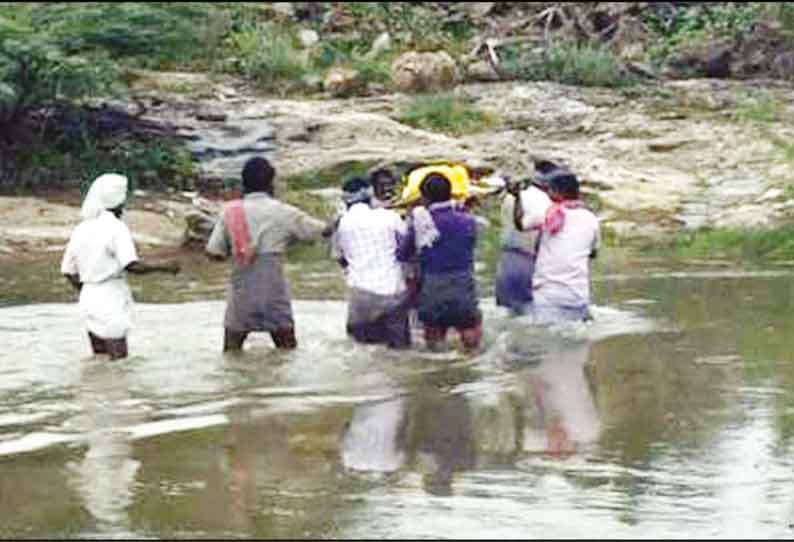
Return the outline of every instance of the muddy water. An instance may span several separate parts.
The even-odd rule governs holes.
[[[257,336],[241,357],[219,355],[223,301],[137,305],[130,360],[115,365],[91,358],[73,305],[58,302],[0,307],[0,537],[178,538],[405,538],[718,537],[789,538],[794,532],[794,314],[794,274],[786,272],[664,271],[651,272],[602,273],[595,282],[596,322],[589,326],[538,330],[508,319],[486,299],[486,349],[481,355],[466,359],[453,351],[431,355],[420,346],[408,355],[352,344],[343,336],[345,304],[338,301],[300,301],[295,304],[300,349],[286,354],[273,351],[267,338]]]

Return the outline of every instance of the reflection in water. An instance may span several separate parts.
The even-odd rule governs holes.
[[[413,439],[418,459],[422,467],[423,475],[423,487],[428,493],[441,496],[452,494],[453,476],[455,472],[469,469],[474,466],[475,454],[471,411],[467,399],[461,395],[451,395],[433,390],[429,390],[416,398],[417,403],[415,413]]]
[[[584,335],[590,343],[537,337],[526,325],[512,333],[491,304],[483,303],[493,340],[483,355],[466,359],[413,352],[391,355],[378,349],[353,346],[343,337],[345,304],[330,302],[295,302],[303,336],[301,349],[284,356],[271,356],[270,344],[253,347],[236,361],[221,358],[217,348],[222,302],[138,306],[137,358],[120,366],[84,361],[85,339],[74,331],[73,305],[46,305],[0,309],[0,469],[0,538],[102,536],[119,538],[130,532],[159,538],[487,538],[790,537],[794,523],[792,459],[794,427],[794,318],[792,277],[737,279],[636,278],[624,281]],[[501,363],[503,336],[520,338],[507,363]],[[135,449],[131,453],[125,429],[130,429]],[[377,472],[376,480],[352,473]]]
[[[83,499],[86,508],[97,521],[100,531],[104,534],[129,527],[127,509],[133,499],[133,485],[140,463],[132,458],[128,432],[124,429],[134,424],[139,418],[131,404],[123,365],[100,360],[95,363],[84,363],[81,375],[79,393],[79,401],[83,409],[84,431],[88,448],[81,461],[72,467],[75,475],[74,482],[76,489]]]
[[[343,436],[342,459],[344,467],[351,471],[382,473],[390,473],[399,470],[405,461],[405,399],[398,397],[389,400],[368,402],[354,406],[352,418]]]
[[[533,415],[529,417],[524,430],[524,443],[523,448],[525,452],[543,452],[551,457],[562,458],[576,452],[582,447],[595,442],[599,435],[600,423],[591,386],[587,378],[586,369],[590,351],[590,343],[584,341],[572,343],[548,343],[539,366],[524,369],[517,374],[519,388],[523,386],[525,400],[533,402]]]
[[[254,439],[259,436],[257,431],[251,431],[250,406],[242,405],[230,410],[229,414],[230,424],[226,446],[228,474],[229,478],[228,489],[231,499],[231,518],[233,527],[250,531],[252,524],[252,518],[256,510],[256,473],[256,443]]]
[[[563,339],[551,333],[533,333],[531,342],[536,347],[526,357],[532,360],[529,366],[508,374],[506,380],[483,385],[476,393],[460,393],[475,375],[441,369],[424,375],[411,395],[356,404],[342,440],[342,463],[348,471],[391,473],[411,465],[422,473],[422,486],[427,493],[440,496],[452,496],[455,473],[496,465],[509,465],[521,453],[542,453],[554,458],[565,458],[595,442],[599,437],[600,423],[594,400],[593,388],[586,369],[590,353],[590,342]]]

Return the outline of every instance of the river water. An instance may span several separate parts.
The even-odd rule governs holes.
[[[520,320],[510,320],[486,298],[485,352],[473,357],[424,351],[421,343],[409,354],[353,344],[344,335],[345,303],[338,301],[296,301],[299,349],[288,353],[274,352],[266,336],[255,336],[242,356],[220,355],[223,301],[137,305],[130,359],[116,364],[92,358],[73,304],[49,303],[0,307],[0,537],[167,538],[625,538],[790,538],[794,533],[794,313],[794,274],[784,271],[633,271],[600,275],[595,283],[595,322],[587,326],[535,330]]]

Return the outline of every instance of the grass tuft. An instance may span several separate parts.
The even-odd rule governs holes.
[[[480,110],[462,99],[448,94],[441,95],[420,95],[413,98],[410,102],[401,112],[398,121],[413,127],[456,135],[461,135],[485,130],[495,125],[497,120],[494,115]]]

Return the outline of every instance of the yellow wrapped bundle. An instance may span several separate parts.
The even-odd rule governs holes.
[[[420,186],[423,180],[431,173],[440,173],[450,180],[452,198],[462,202],[471,195],[483,196],[499,192],[504,186],[504,182],[501,178],[493,177],[479,178],[473,177],[467,165],[445,162],[441,162],[418,167],[412,170],[404,177],[404,185],[397,206],[404,206],[409,205],[421,198]]]
[[[444,163],[442,164],[434,164],[420,167],[413,170],[408,174],[406,183],[402,191],[400,202],[401,205],[407,205],[414,202],[421,197],[420,186],[422,181],[431,173],[438,173],[443,175],[450,180],[451,186],[452,199],[463,200],[469,195],[470,180],[469,171],[464,165],[456,164],[453,165]]]

